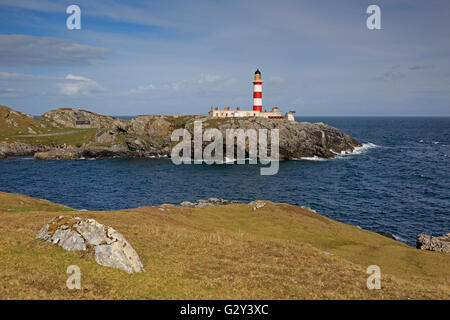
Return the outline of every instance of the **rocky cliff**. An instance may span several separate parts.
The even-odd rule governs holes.
[[[53,140],[50,146],[44,143],[34,143],[28,138],[27,143],[13,140],[26,136],[22,135],[12,136],[8,142],[4,141],[3,150],[0,147],[0,155],[11,155],[36,154],[36,159],[71,159],[81,157],[170,157],[171,150],[174,144],[171,140],[171,134],[175,129],[184,128],[193,133],[194,121],[198,120],[202,122],[203,129],[210,128],[216,128],[220,130],[224,138],[224,149],[226,145],[226,129],[279,129],[280,145],[280,159],[293,159],[305,157],[311,157],[332,158],[339,154],[350,152],[360,144],[356,140],[335,128],[322,123],[293,122],[282,119],[248,118],[230,119],[213,119],[202,116],[169,116],[149,115],[126,119],[96,114],[85,110],[62,108],[46,112],[40,121],[47,128],[55,128],[52,132],[44,134],[35,132],[34,137],[66,136],[79,134],[82,130],[93,132],[91,136],[86,135],[79,139],[65,139],[71,143],[58,144]],[[20,147],[8,148],[8,152],[3,151],[14,143],[21,143]],[[59,132],[58,130],[70,130],[74,131]],[[25,154],[22,150],[28,150]]]

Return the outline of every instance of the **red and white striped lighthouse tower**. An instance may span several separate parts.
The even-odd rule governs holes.
[[[257,69],[254,76],[254,83],[253,81],[254,86],[253,101],[254,99],[253,106],[253,111],[258,111],[262,112],[262,87],[261,72]]]

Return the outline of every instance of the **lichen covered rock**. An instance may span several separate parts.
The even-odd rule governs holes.
[[[418,249],[434,251],[448,253],[450,253],[450,233],[445,234],[445,235],[438,237],[429,236],[424,234],[419,234],[417,238],[417,241],[416,246]]]
[[[261,200],[256,200],[251,202],[250,201],[249,205],[252,206],[252,210],[255,211],[258,209],[259,209],[265,206],[265,202]]]
[[[212,206],[225,205],[233,203],[242,203],[239,201],[233,200],[229,200],[214,198],[210,198],[207,200],[196,200],[195,202],[185,201],[181,202],[179,206],[195,208],[207,207]]]
[[[59,216],[54,218],[40,230],[36,238],[59,245],[62,248],[69,251],[85,251],[89,248],[93,248],[95,261],[101,265],[118,268],[129,273],[145,271],[139,257],[135,251],[125,238],[113,228],[103,225],[92,219],[84,219],[77,217],[63,216]]]

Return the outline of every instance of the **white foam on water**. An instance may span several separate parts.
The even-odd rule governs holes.
[[[359,155],[365,153],[367,150],[378,147],[376,144],[368,142],[369,143],[364,143],[360,146],[359,147],[355,147],[352,151],[348,150],[349,151],[341,151],[340,153],[334,152],[334,151],[330,149],[330,151],[334,153],[337,157],[331,159],[318,157],[319,156],[308,157],[296,158],[292,160],[298,160],[319,161],[325,161],[329,160],[342,158],[348,156],[355,155]]]
[[[396,239],[394,240],[400,241],[405,243],[409,242],[407,240],[395,234],[392,234],[392,236]]]
[[[225,157],[225,160],[221,163],[235,163],[233,162],[237,160],[233,158],[231,158]]]
[[[312,156],[314,157],[309,157],[295,158],[292,160],[299,160],[316,161],[325,161],[330,160],[330,159],[318,157],[319,156]]]
[[[348,153],[345,155],[361,154],[365,152],[370,149],[378,147],[379,146],[373,143],[367,142],[369,143],[364,143],[360,146],[359,147],[355,147],[353,151],[349,153]]]

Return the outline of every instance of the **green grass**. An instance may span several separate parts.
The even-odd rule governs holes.
[[[75,147],[79,147],[83,144],[94,140],[96,134],[98,129],[94,128],[84,129],[79,129],[67,128],[65,129],[59,129],[49,132],[55,134],[51,136],[27,136],[25,137],[16,135],[11,137],[14,141],[17,141],[33,145],[45,145],[54,147],[59,146],[65,145]],[[69,134],[57,134],[60,133],[64,133],[69,131]]]
[[[438,299],[450,299],[450,255],[419,250],[369,231],[334,221],[306,209],[285,204],[268,203],[263,208],[253,211],[250,206],[242,204],[194,209],[167,205],[162,212],[159,207],[145,207],[136,209],[102,212],[81,211],[69,213],[82,217],[89,217],[114,228],[125,236],[138,253],[147,272],[129,275],[120,270],[99,266],[89,254],[65,251],[57,246],[35,240],[35,236],[44,223],[56,215],[64,214],[64,206],[15,194],[0,193],[0,281],[3,285],[0,295],[0,299],[40,298],[45,299]],[[67,279],[66,268],[72,264],[78,265],[82,272],[82,290],[69,291],[64,285]],[[382,290],[370,290],[366,289],[367,267],[373,264],[380,266],[382,274]],[[30,209],[25,212],[6,210],[6,206]]]
[[[176,128],[184,128],[186,124],[187,123],[196,117],[191,115],[186,115],[184,116],[174,117],[172,116],[168,116],[164,118],[167,121],[175,125]]]
[[[94,128],[85,129],[71,128],[62,128],[52,126],[50,122],[43,118],[38,119],[30,118],[25,115],[11,109],[5,106],[0,106],[0,142],[4,141],[9,142],[20,142],[32,145],[44,145],[54,147],[66,145],[66,146],[79,147],[84,143],[93,141],[98,130]],[[33,130],[36,134],[29,133],[29,129]]]

